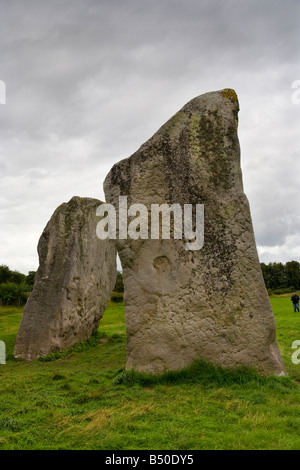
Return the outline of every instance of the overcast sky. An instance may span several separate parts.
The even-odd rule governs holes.
[[[228,88],[236,89],[240,103],[239,132],[244,188],[249,200],[260,260],[266,262],[300,260],[300,217],[299,213],[300,151],[300,95],[291,85],[300,79],[299,55],[300,33],[300,0],[19,0],[0,0],[0,80],[6,84],[6,104],[0,104],[0,159],[1,177],[0,196],[1,250],[0,263],[25,273],[38,268],[37,243],[43,229],[58,205],[75,195],[93,197],[104,200],[103,187],[104,178],[114,163],[129,156],[190,99],[205,92]]]

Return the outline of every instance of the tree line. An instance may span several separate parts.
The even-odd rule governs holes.
[[[28,275],[23,274],[18,271],[12,270],[7,265],[0,265],[0,305],[24,305],[26,302],[33,288],[36,271],[29,271]],[[116,281],[112,295],[112,300],[116,302],[123,301],[123,295],[124,289],[122,272],[118,271],[117,274]]]
[[[268,263],[270,264],[260,263],[263,276],[266,287],[270,294],[273,293],[278,294],[287,292],[291,292],[295,290],[300,290],[300,263],[296,261],[290,261],[285,264],[274,262]],[[122,293],[124,292],[124,288],[122,272],[118,271],[117,276],[116,283],[114,288],[114,292]]]
[[[290,261],[285,264],[274,262],[267,264],[263,263],[259,264],[261,265],[262,272],[266,287],[269,293],[273,293],[278,294],[287,292],[291,292],[300,289],[300,263],[296,261]]]
[[[29,271],[28,275],[23,274],[15,270],[14,271],[5,265],[0,265],[0,304],[5,305],[24,305],[32,290],[34,283],[35,271]],[[260,263],[261,268],[266,287],[269,293],[280,294],[300,290],[300,263],[296,261],[290,261],[285,264],[274,262],[268,264]],[[112,300],[117,301],[123,301],[123,296],[124,288],[122,272],[118,271],[114,291],[112,295]]]
[[[15,270],[11,270],[7,265],[0,265],[0,303],[3,305],[24,305],[33,287],[35,272],[31,271],[26,275],[19,272]]]

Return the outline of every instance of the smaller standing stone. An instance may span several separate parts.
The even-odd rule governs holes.
[[[99,200],[88,198],[73,197],[68,203],[64,203],[57,208],[40,237],[38,247],[39,261],[40,265],[35,278],[34,288],[25,306],[17,338],[14,353],[15,357],[31,361],[39,357],[45,356],[52,352],[68,348],[80,341],[87,340],[98,327],[114,286],[116,278],[116,252],[114,242],[110,240],[100,240],[96,234],[96,227],[98,220],[96,216],[96,209],[101,204]]]

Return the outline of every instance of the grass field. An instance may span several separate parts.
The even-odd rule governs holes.
[[[300,365],[293,364],[291,358],[294,351],[291,347],[293,340],[300,340],[300,315],[294,313],[288,296],[271,297],[277,328],[277,336],[289,378],[263,378],[250,371],[225,371],[200,362],[184,373],[167,375],[155,381],[146,376],[125,374],[125,332],[123,304],[109,304],[99,329],[100,333],[97,345],[76,350],[49,362],[39,361],[30,364],[14,360],[12,353],[23,309],[11,307],[0,309],[0,339],[6,342],[7,350],[7,365],[0,365],[0,449],[119,449],[182,450],[211,449],[300,449]]]

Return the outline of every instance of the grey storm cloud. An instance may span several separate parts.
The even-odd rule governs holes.
[[[201,93],[229,87],[235,89],[240,100],[239,132],[245,191],[249,199],[259,253],[262,261],[300,259],[299,176],[299,120],[300,106],[292,102],[292,82],[300,78],[298,65],[299,23],[300,4],[298,0],[150,0],[26,0],[0,0],[0,79],[6,83],[6,105],[0,105],[1,235],[1,262],[24,272],[38,268],[36,248],[40,234],[55,208],[75,195],[103,198],[102,183],[112,164],[130,155],[170,117],[188,101]]]

